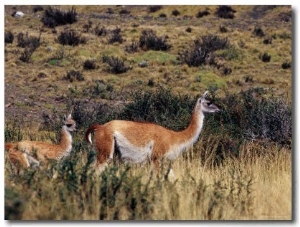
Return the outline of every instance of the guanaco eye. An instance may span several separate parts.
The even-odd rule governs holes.
[[[67,127],[70,127],[74,124],[66,124]]]

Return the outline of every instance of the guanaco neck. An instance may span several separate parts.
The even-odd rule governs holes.
[[[67,156],[71,151],[72,147],[72,137],[71,133],[67,130],[67,126],[64,125],[62,128],[61,133],[61,138],[59,144],[60,148],[61,148],[57,155],[59,159],[63,157],[63,156]]]
[[[200,104],[196,105],[192,114],[190,122],[187,128],[181,131],[175,133],[176,138],[174,138],[176,142],[175,146],[180,147],[180,151],[182,148],[183,150],[187,148],[197,141],[202,129],[204,120],[204,114],[200,107],[198,105]]]
[[[201,132],[203,126],[204,118],[204,114],[201,109],[197,106],[196,106],[192,114],[190,122],[188,126],[185,130],[182,131],[182,138],[184,143],[186,142],[195,143],[198,138]]]

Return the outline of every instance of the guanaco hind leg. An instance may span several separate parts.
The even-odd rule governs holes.
[[[109,161],[113,158],[114,146],[114,139],[112,135],[110,136],[105,136],[105,134],[103,133],[99,133],[97,136],[96,142],[95,146],[98,154],[97,155],[97,159],[95,165],[96,173],[99,174],[107,167]]]

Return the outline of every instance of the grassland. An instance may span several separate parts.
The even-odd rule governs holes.
[[[291,133],[292,67],[282,67],[292,63],[292,26],[290,6],[231,6],[236,11],[233,19],[220,18],[215,13],[219,6],[163,6],[152,12],[148,6],[76,6],[77,22],[52,28],[43,25],[41,19],[45,10],[33,12],[34,6],[5,6],[5,32],[12,32],[15,41],[5,44],[5,141],[29,139],[58,142],[57,133],[60,127],[60,117],[72,110],[78,122],[79,129],[74,135],[72,155],[60,167],[54,163],[41,170],[25,170],[23,174],[17,176],[13,174],[5,152],[5,218],[12,220],[253,220],[292,220],[292,138]],[[172,167],[177,178],[175,182],[167,179],[168,163],[162,163],[161,175],[152,174],[152,165],[122,165],[117,160],[98,178],[93,173],[94,150],[81,139],[87,126],[95,122],[103,123],[114,118],[151,121],[176,130],[184,128],[188,123],[195,98],[202,94],[205,90],[209,90],[214,102],[224,110],[221,114],[207,117],[205,126],[198,142],[174,162]],[[189,49],[203,35],[216,35],[229,41],[230,47],[214,51],[215,64],[204,64],[194,67],[179,61],[179,53]],[[140,41],[141,32],[146,29],[154,30],[157,36],[164,37],[171,46],[168,50],[150,50],[140,46],[133,52],[125,51],[129,44]],[[28,32],[29,37],[38,37],[41,33],[40,44],[27,63],[19,59],[25,49],[18,46],[17,35]],[[74,47],[58,43],[58,35],[71,28],[87,41]],[[119,74],[112,73],[104,59],[112,56],[123,60],[130,70]],[[109,42],[110,32],[117,28],[121,29],[122,42]],[[80,72],[84,80],[71,80],[65,76],[72,70]],[[101,36],[95,34],[97,25],[107,30],[109,34]],[[25,12],[23,19],[10,16],[16,9]],[[94,61],[95,69],[84,69],[84,63],[88,60]],[[272,57],[269,62],[260,60],[265,52]],[[71,6],[55,6],[63,10],[70,10]],[[197,16],[200,11],[210,13],[202,17]],[[51,178],[56,171],[58,178]],[[155,104],[147,106],[151,99]],[[163,89],[162,93],[155,94],[159,89]],[[175,17],[174,10],[181,13]],[[140,67],[145,61],[147,66]]]

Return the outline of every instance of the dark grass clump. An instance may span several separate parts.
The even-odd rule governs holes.
[[[66,29],[60,33],[57,39],[58,39],[58,42],[63,45],[76,46],[78,46],[80,44],[85,44],[87,42],[86,38],[83,37],[75,31],[71,29]]]
[[[281,67],[283,68],[281,69],[288,69],[292,67],[292,66],[291,62],[284,62]]]
[[[272,44],[272,37],[269,37],[263,40],[263,44],[270,45],[268,44]]]
[[[44,10],[43,6],[37,5],[35,6],[33,6],[32,11],[35,13],[40,11],[44,11]]]
[[[261,37],[265,36],[265,34],[261,27],[256,26],[253,31],[253,34],[256,36]]]
[[[131,43],[126,45],[125,47],[125,51],[128,53],[132,53],[137,52],[139,47],[139,43],[136,41],[132,41]]]
[[[202,17],[210,15],[210,13],[206,10],[202,11],[199,11],[196,15],[197,18],[202,18]]]
[[[44,25],[48,27],[53,28],[60,25],[72,24],[76,22],[77,22],[77,13],[75,8],[73,6],[72,9],[66,12],[62,11],[58,9],[55,9],[51,7],[49,7],[49,8],[45,10],[43,16],[41,20]]]
[[[117,57],[109,56],[104,56],[103,59],[103,63],[107,63],[108,64],[107,71],[114,74],[119,74],[127,72],[127,71],[132,68],[130,66],[126,66],[124,60],[121,59]]]
[[[90,20],[89,19],[87,23],[83,25],[83,32],[88,33],[90,30],[91,32],[93,22]]]
[[[218,17],[226,19],[232,19],[234,18],[234,14],[236,11],[229,6],[223,5],[224,6],[219,6],[216,12],[215,13]]]
[[[191,33],[192,32],[192,28],[190,27],[189,26],[186,30],[186,32]]]
[[[181,52],[179,52],[178,60],[183,63],[185,63],[189,66],[192,67],[190,66],[196,67],[201,65],[208,64],[212,65],[215,64],[214,57],[215,59],[214,51],[223,49],[227,48],[231,45],[230,44],[227,38],[222,38],[216,35],[205,35],[207,36],[203,36],[196,40],[194,42],[190,47],[190,48],[185,50]]]
[[[129,15],[131,12],[129,10],[125,9],[121,9],[119,12],[120,15]]]
[[[91,70],[96,69],[96,65],[95,60],[86,60],[83,65],[83,68],[86,70]]]
[[[159,16],[161,18],[167,18],[167,15],[164,13],[160,13]]]
[[[161,7],[163,6],[157,5],[152,5],[154,6],[149,6],[148,9],[150,13],[153,13],[158,11],[163,8]]]
[[[116,29],[111,30],[108,37],[108,43],[111,44],[116,43],[114,42],[122,43],[123,41],[122,35],[121,34],[121,30],[120,28],[116,28]]]
[[[34,51],[33,49],[26,47],[21,53],[21,54],[19,58],[19,60],[23,61],[21,62],[29,63],[32,55]]]
[[[271,58],[271,54],[270,56],[269,54],[265,52],[265,53],[260,56],[260,59],[264,62],[270,62]]]
[[[98,36],[106,36],[108,33],[108,31],[103,25],[100,29],[100,24],[96,24],[98,25],[94,28],[93,33]]]
[[[41,34],[40,32],[39,37],[29,37],[27,32],[25,35],[24,33],[20,32],[17,36],[17,42],[18,42],[17,46],[25,49],[21,52],[21,56],[19,58],[21,61],[26,63],[30,62],[31,57],[34,52],[40,45],[40,40]]]
[[[28,35],[28,31],[25,35],[23,32],[19,32],[17,36],[17,46],[23,48],[28,47],[34,50],[40,46],[40,42],[41,32],[39,36],[40,37],[30,36]]]
[[[172,11],[172,15],[175,16],[179,16],[180,15],[180,11],[179,11],[176,9]]]
[[[170,49],[171,47],[171,45],[167,43],[167,37],[160,37],[156,36],[156,34],[154,30],[150,29],[147,29],[143,30],[139,40],[139,46],[144,50],[166,51]]]
[[[14,39],[14,36],[12,32],[11,31],[7,31],[6,33],[5,31],[5,44],[9,43],[13,43]]]
[[[219,29],[221,33],[225,33],[229,31],[228,30],[224,25],[220,25],[219,28]]]
[[[79,81],[84,81],[84,77],[82,73],[80,71],[72,70],[70,71],[69,72],[68,70],[67,75],[64,76],[64,79],[70,81],[70,82]]]

